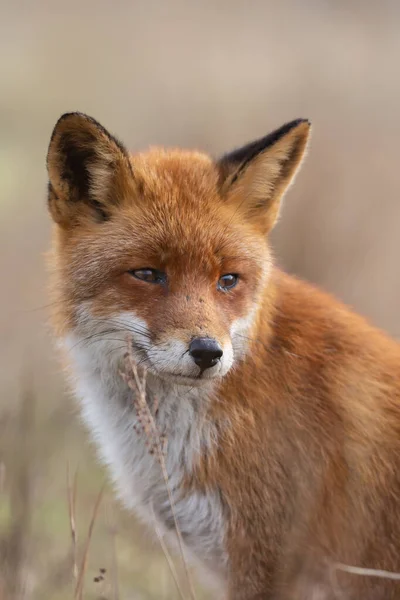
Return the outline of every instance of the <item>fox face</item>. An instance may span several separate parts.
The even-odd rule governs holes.
[[[267,136],[217,160],[197,152],[153,150],[130,157],[123,145],[92,118],[78,112],[62,116],[52,134],[47,161],[49,176],[49,208],[55,223],[54,266],[58,329],[64,333],[75,331],[89,343],[107,339],[110,360],[124,354],[128,337],[135,359],[154,375],[178,384],[196,386],[225,376],[245,352],[257,315],[257,308],[268,281],[270,258],[267,236],[277,219],[281,198],[294,177],[304,153],[309,132],[309,123],[304,120],[293,121]]]

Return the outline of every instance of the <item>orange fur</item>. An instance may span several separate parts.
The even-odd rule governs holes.
[[[233,323],[254,313],[254,318],[243,337],[244,353],[225,376],[217,380],[207,415],[219,432],[217,447],[200,454],[194,471],[187,474],[181,488],[183,492],[217,490],[223,504],[227,530],[226,545],[229,561],[229,600],[335,598],[393,600],[400,597],[400,582],[334,572],[336,562],[400,572],[400,348],[396,343],[329,296],[273,267],[266,236],[276,221],[282,195],[292,180],[304,154],[309,128],[307,121],[296,122],[270,141],[215,161],[201,153],[156,149],[128,158],[123,147],[94,121],[78,114],[60,120],[49,148],[50,209],[56,223],[52,259],[56,335],[63,336],[76,326],[79,305],[89,301],[93,314],[100,317],[119,312],[134,312],[146,323],[155,344],[174,336],[185,344],[195,335],[207,335],[223,341],[229,338]],[[133,279],[127,271],[149,267],[168,273],[169,286],[150,285]],[[230,292],[221,293],[215,285],[222,273],[239,273],[239,285]]]

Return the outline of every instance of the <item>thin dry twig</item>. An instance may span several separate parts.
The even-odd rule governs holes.
[[[77,471],[75,471],[73,482],[71,486],[70,475],[70,469],[69,462],[67,462],[67,482],[68,504],[71,537],[72,543],[73,567],[73,576],[76,586],[78,579],[78,569],[77,546],[78,542],[76,524],[76,504],[77,482]]]
[[[98,495],[96,502],[94,506],[92,517],[89,525],[88,532],[85,545],[77,582],[75,589],[75,600],[82,600],[83,596],[84,578],[87,566],[87,562],[90,544],[93,532],[95,522],[97,518],[98,512],[100,506],[104,491],[104,484]]]
[[[179,579],[171,556],[167,547],[165,543],[162,535],[157,524],[156,517],[154,511],[152,503],[151,505],[151,510],[153,518],[154,525],[155,531],[159,541],[172,576],[177,588],[179,594],[182,600],[185,600],[183,591],[179,583]]]
[[[110,502],[107,502],[106,509],[106,518],[107,526],[111,539],[111,547],[112,555],[111,582],[113,594],[113,600],[119,600],[120,597],[119,592],[118,569],[117,553],[116,546],[116,539],[117,529],[115,523],[115,518],[112,507]]]
[[[122,372],[121,375],[126,383],[134,393],[133,398],[133,404],[136,411],[139,423],[146,436],[146,443],[151,454],[154,454],[160,465],[167,492],[173,518],[176,533],[178,540],[178,546],[182,561],[192,600],[196,600],[196,596],[191,576],[190,575],[184,549],[183,542],[176,514],[175,505],[172,494],[165,459],[167,439],[166,435],[161,435],[156,424],[153,414],[147,401],[146,392],[146,370],[144,367],[142,378],[140,378],[134,358],[132,354],[132,345],[128,340],[128,351],[125,356],[125,364],[128,372]],[[155,415],[158,408],[157,398],[155,401]]]
[[[348,573],[362,576],[384,578],[394,580],[400,580],[400,573],[398,573],[382,570],[366,568],[359,567],[338,563],[337,562],[335,566],[336,570],[340,570]]]

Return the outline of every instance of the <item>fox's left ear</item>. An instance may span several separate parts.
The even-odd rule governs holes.
[[[49,177],[49,188],[48,203],[50,212],[55,222],[63,227],[70,228],[85,220],[100,222],[108,219],[116,206],[121,203],[133,184],[133,175],[128,153],[122,144],[94,119],[85,114],[76,112],[64,114],[55,125],[50,142],[47,158],[47,166]]]
[[[301,163],[305,152],[310,131],[310,121],[303,119],[298,119],[285,125],[261,139],[247,145],[224,156],[219,160],[218,165],[220,180],[221,194],[226,201],[237,206],[247,219],[253,220],[264,232],[268,233],[274,225],[278,217],[281,200],[285,192],[293,181]]]

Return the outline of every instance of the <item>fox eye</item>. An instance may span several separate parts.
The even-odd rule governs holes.
[[[128,272],[135,278],[145,282],[156,284],[163,284],[167,281],[167,277],[165,273],[156,269],[144,268],[143,269],[131,270]]]
[[[237,285],[238,281],[239,278],[237,274],[226,274],[221,276],[219,280],[217,285],[218,289],[223,290],[223,291],[231,289]]]

